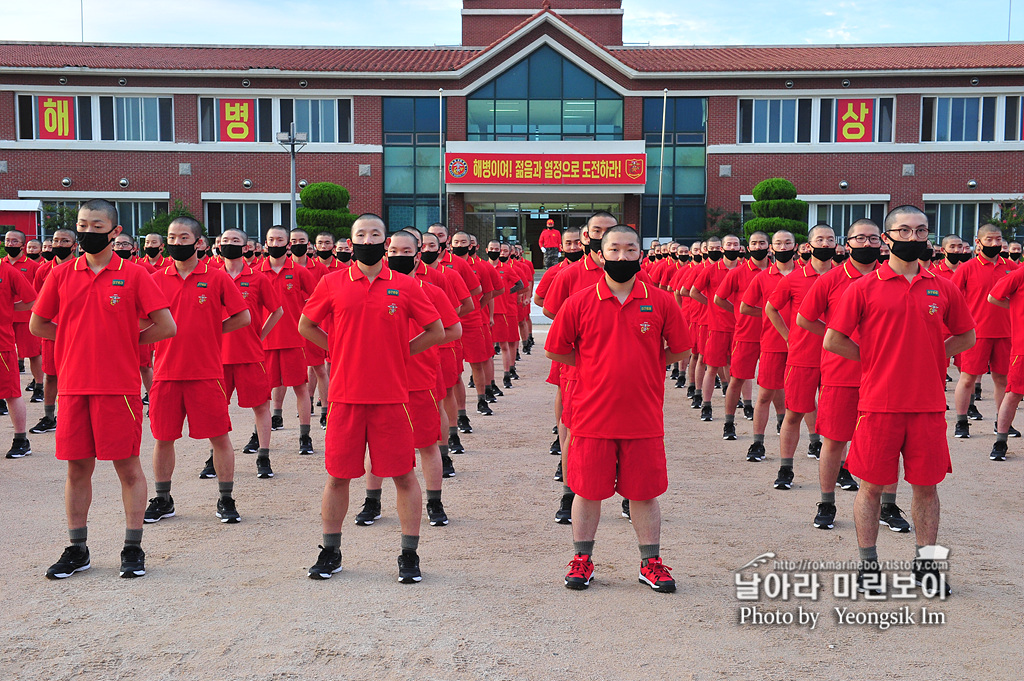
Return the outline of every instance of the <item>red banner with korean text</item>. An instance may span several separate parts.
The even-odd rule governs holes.
[[[39,124],[38,129],[39,139],[64,139],[71,140],[76,139],[75,126],[75,110],[74,97],[62,97],[40,96],[38,100],[38,118]]]
[[[873,142],[874,110],[875,99],[837,99],[837,115],[836,142]]]
[[[646,183],[646,158],[643,154],[532,154],[477,153],[445,153],[445,181],[449,184],[508,184],[531,185],[563,184],[570,185],[642,185]]]
[[[220,141],[225,142],[255,142],[255,100],[249,99],[219,99]]]

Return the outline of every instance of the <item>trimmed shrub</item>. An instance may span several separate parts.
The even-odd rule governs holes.
[[[763,231],[771,235],[776,231],[785,230],[793,233],[798,243],[806,241],[808,226],[806,220],[808,213],[808,204],[802,200],[796,199],[797,191],[793,183],[784,178],[769,178],[758,183],[752,191],[755,201],[750,207],[756,217],[744,223],[744,232],[748,238],[754,231]]]
[[[300,199],[303,206],[307,208],[323,210],[334,210],[347,209],[347,205],[350,199],[350,193],[342,186],[328,182],[308,184],[300,193]]]
[[[173,208],[169,213],[159,213],[141,227],[138,232],[141,237],[151,233],[156,233],[166,238],[169,225],[173,220],[179,217],[188,217],[197,220],[202,227],[204,236],[208,234],[201,220],[196,216],[185,206],[181,200],[175,200]]]
[[[329,182],[311,183],[300,192],[301,207],[296,209],[296,224],[308,232],[311,239],[315,238],[316,233],[324,231],[331,233],[337,239],[349,238],[352,224],[358,216],[349,212],[347,205],[350,199],[350,193],[342,186]]]
[[[802,200],[794,199],[777,199],[771,200],[757,201],[751,205],[752,211],[756,217],[765,218],[769,218],[776,217],[799,221],[803,221],[808,214],[808,204]]]
[[[756,201],[761,201],[783,199],[795,199],[797,195],[797,191],[793,183],[784,178],[769,178],[758,183],[755,187],[752,193]]]

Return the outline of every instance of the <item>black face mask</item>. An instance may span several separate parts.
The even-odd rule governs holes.
[[[500,256],[499,254],[499,261],[503,263],[507,262],[509,260],[509,256]]]
[[[241,245],[233,244],[222,244],[220,251],[223,257],[228,260],[235,260],[243,256],[243,248]],[[251,255],[250,251],[249,255]]]
[[[385,244],[382,242],[377,244],[353,244],[353,255],[354,259],[367,266],[375,266],[383,257],[386,250]]]
[[[4,246],[8,256],[12,259],[17,259],[20,255],[22,251],[22,247],[18,246]]]
[[[472,256],[476,256],[478,252],[478,246],[471,246],[469,249],[469,255]]]
[[[243,251],[243,257],[247,259],[252,259],[254,256],[254,251],[248,250],[247,251]],[[222,247],[222,255],[224,254],[224,250]],[[223,257],[227,257],[226,255]]]
[[[329,249],[325,250],[321,250],[317,249],[316,252],[317,256],[322,260],[327,261],[333,256],[333,250]]]
[[[813,253],[809,252],[804,252],[800,254],[801,261],[802,260],[806,262],[809,261]]]
[[[584,248],[587,253],[598,253],[601,251],[602,239],[595,239],[591,238],[590,242],[588,244],[584,244]],[[663,255],[658,257],[661,258],[666,256]]]
[[[836,246],[830,247],[813,247],[811,252],[812,256],[820,260],[825,261],[833,259],[836,253]]]
[[[43,251],[41,254],[42,258],[43,258],[48,261],[52,261],[55,256],[54,255],[52,250],[50,251]]]
[[[125,260],[129,260],[132,256],[132,252],[131,247],[127,249],[114,249],[114,253],[120,257]]]
[[[880,254],[878,260],[881,263],[887,262],[889,259],[889,254]]]
[[[674,253],[670,254],[670,257],[678,261],[679,259],[679,255],[677,251],[676,253]]]
[[[775,251],[775,258],[776,262],[784,263],[788,263],[793,259],[796,254],[795,248],[790,250],[782,251]]]
[[[289,247],[290,252],[295,256],[300,257],[306,255],[308,251],[308,244],[294,244]]]
[[[492,261],[494,261],[498,259],[500,254],[498,251],[487,251],[487,257]]]
[[[169,244],[167,247],[169,254],[176,262],[183,262],[189,260],[196,252],[195,243],[190,244]]]
[[[679,256],[679,261],[683,263],[687,263],[691,260],[691,256],[688,254],[684,254]]]
[[[436,261],[440,255],[440,251],[426,251],[421,253],[421,260],[428,265],[432,265]]]
[[[197,250],[196,253],[199,260],[205,259],[208,255],[206,250]]]
[[[855,262],[863,264],[870,264],[879,260],[880,252],[880,246],[865,246],[867,247],[849,248],[850,256]]]
[[[144,250],[147,256],[151,258],[155,258],[160,255],[162,251],[162,247],[146,247]]]
[[[36,253],[34,254],[26,254],[27,258],[34,261],[38,261],[41,257],[41,253]]]
[[[468,246],[464,246],[456,247],[453,246],[451,250],[454,255],[459,257],[466,256],[470,250]]]
[[[717,262],[723,258],[723,251],[708,251],[707,257],[713,262]]]
[[[929,250],[921,255],[919,258],[920,261],[926,262],[930,262],[933,257],[933,253]]]
[[[439,248],[440,252],[444,252],[447,248],[448,244],[447,245],[447,241],[440,241],[439,239]]]
[[[965,263],[969,261],[974,257],[973,253],[968,252],[959,254],[959,263]]]
[[[703,257],[701,254],[697,254],[693,256],[693,259],[694,263],[701,263],[703,259]]]
[[[892,241],[889,245],[891,254],[897,258],[906,262],[910,262],[921,259],[930,248],[930,245],[925,241]]]
[[[1001,246],[982,246],[982,252],[985,256],[989,258],[993,258],[997,256],[1001,253]]]
[[[584,251],[580,250],[581,251],[569,252],[564,253],[565,259],[571,262],[576,262],[583,258],[585,254]]]
[[[1011,252],[1009,256],[1010,259],[1016,262],[1020,262],[1022,259],[1022,252]]]
[[[741,255],[740,251],[735,251],[727,250],[723,252],[725,258],[731,261],[737,260]]]
[[[395,255],[388,257],[388,264],[389,268],[402,274],[408,275],[412,273],[415,267],[415,256],[403,255],[404,256]]]
[[[335,257],[341,262],[347,262],[351,261],[352,257],[352,253],[347,251],[339,251]]]
[[[1009,257],[1009,251],[1001,251],[1000,254],[1002,258],[1008,259]]]
[[[750,257],[759,262],[764,260],[768,256],[769,249],[766,248],[762,249],[752,249],[747,251]]]
[[[604,269],[607,275],[614,281],[620,283],[624,283],[628,281],[640,271],[640,260],[605,260]]]
[[[51,251],[49,260],[55,257],[60,260],[63,260],[69,257],[73,251],[73,247],[69,246],[54,246]]]
[[[289,246],[267,246],[267,252],[271,258],[280,258],[285,256],[289,249]]]
[[[88,232],[77,232],[77,238],[82,248],[86,253],[95,255],[106,249],[113,240],[109,238],[112,233],[109,231],[104,233]]]
[[[843,263],[848,257],[846,254],[837,254],[833,258],[833,262],[837,264]]]

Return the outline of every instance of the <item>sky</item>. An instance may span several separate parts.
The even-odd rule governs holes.
[[[461,41],[460,0],[115,0],[50,0],[43,2],[0,1],[0,40],[78,42],[82,36],[81,11],[84,7],[84,33],[86,42],[209,44],[386,46],[458,45]],[[1007,41],[1024,41],[1024,0],[933,0],[926,2],[915,0],[791,0],[785,3],[756,0],[720,0],[716,2],[669,0],[624,0],[624,42],[655,45],[802,44],[894,43]]]

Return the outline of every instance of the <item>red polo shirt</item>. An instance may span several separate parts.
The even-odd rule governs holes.
[[[19,271],[31,285],[34,280],[36,272],[40,266],[38,262],[28,259],[23,250],[17,259],[13,259],[9,256],[4,256],[3,261],[10,265]],[[31,311],[15,311],[13,314],[13,322],[18,323],[27,323],[31,317]]]
[[[328,271],[321,261],[316,257],[307,255],[306,258],[305,268],[310,271],[310,273],[314,275],[314,282],[317,283],[319,279],[326,275]],[[290,259],[295,260],[297,265],[298,264],[296,256],[290,256]]]
[[[183,279],[173,264],[151,276],[170,304],[171,313],[177,325],[177,335],[154,344],[154,380],[223,379],[222,341],[223,333],[222,324],[225,319],[245,310],[248,306],[229,276],[219,269],[201,262]]]
[[[36,290],[27,278],[20,270],[9,263],[9,259],[5,258],[0,261],[0,351],[7,352],[12,352],[16,350],[16,346],[13,325],[15,315],[14,304],[18,302],[32,302],[36,300]]]
[[[437,387],[437,374],[440,370],[440,361],[439,346],[432,346],[426,350],[409,358],[408,368],[409,386],[410,392],[417,391],[431,390]],[[417,283],[439,315],[443,327],[448,328],[460,322],[459,318],[445,293],[441,288],[417,277]],[[410,320],[409,341],[423,332],[423,327],[417,324],[414,320]]]
[[[948,280],[951,280],[955,272],[953,269],[951,269],[947,260],[944,257],[939,263],[931,268],[932,273]]]
[[[434,274],[438,275],[441,283],[438,287],[444,292],[453,311],[457,311],[466,298],[472,298],[461,277],[454,270],[440,267],[427,266],[421,262],[415,273],[417,280],[430,283]],[[461,340],[457,339],[438,347],[456,347]],[[445,322],[442,308],[435,305],[442,317],[442,322]],[[443,323],[446,328],[451,324]],[[456,320],[461,322],[461,317]]]
[[[491,266],[498,275],[501,288],[503,292],[495,297],[495,313],[506,315],[517,315],[517,293],[509,293],[515,284],[522,280],[519,272],[511,261],[504,262],[494,261]]]
[[[573,295],[562,304],[548,334],[544,349],[557,354],[575,353],[578,380],[573,399],[573,436],[614,439],[662,437],[664,433],[663,411],[666,357],[664,347],[666,343],[671,352],[683,352],[693,345],[683,318],[671,295],[637,279],[625,302],[621,304],[603,279]]]
[[[114,256],[106,268],[97,274],[89,268],[84,254],[67,266],[55,268],[45,282],[33,309],[34,314],[57,324],[55,348],[61,395],[138,395],[141,389],[139,341],[139,320],[160,309],[168,308],[168,302],[151,276],[144,269]]]
[[[830,327],[850,337],[859,332],[862,373],[859,411],[888,413],[943,412],[946,407],[944,375],[948,362],[943,341],[951,334],[959,335],[973,329],[974,322],[965,299],[953,284],[922,269],[910,282],[883,263],[877,270],[853,283],[841,300],[831,320]]]
[[[716,296],[733,304],[734,309],[733,313],[735,333],[734,340],[745,342],[759,342],[761,331],[760,319],[751,316],[740,314],[739,310],[744,294],[752,281],[763,271],[758,265],[757,260],[749,259],[743,261],[727,274],[712,297]]]
[[[762,311],[761,317],[752,317],[750,319],[759,320],[761,325],[760,341],[761,345],[760,352],[788,352],[788,346],[786,342],[764,312],[766,302],[780,281],[788,276],[779,271],[777,265],[773,263],[764,271],[757,275],[748,287],[741,302]],[[778,310],[790,329],[793,325],[793,317],[792,306],[788,304]],[[796,274],[795,270],[789,274]],[[750,315],[741,315],[745,317]]]
[[[544,301],[544,309],[553,313],[557,313],[560,307],[569,296],[578,291],[591,286],[603,280],[604,276],[603,268],[594,262],[588,253],[580,261],[568,265],[560,275],[553,282]],[[642,271],[636,275],[637,281],[651,285],[650,277]]]
[[[781,280],[767,299],[777,311],[788,305],[791,307],[790,317],[787,321],[789,332],[787,366],[812,367],[820,367],[823,338],[809,332],[795,323],[795,316],[808,292],[820,276],[809,262]]]
[[[263,324],[270,315],[281,306],[279,295],[266,276],[248,265],[244,265],[241,273],[236,277],[232,277],[226,270],[222,270],[234,283],[248,306],[252,322],[247,326],[224,335],[222,347],[222,364],[240,364],[262,362],[266,357],[260,336]]]
[[[848,260],[841,265],[818,277],[803,300],[798,313],[810,321],[820,320],[828,326],[841,299],[850,285],[864,275]],[[838,387],[859,387],[861,380],[861,364],[822,349],[820,364],[822,385]],[[851,340],[860,343],[859,335],[856,331]]]
[[[543,301],[548,293],[551,285],[560,273],[564,271],[566,267],[572,265],[570,261],[563,259],[556,265],[546,270],[535,288],[534,295]]]
[[[410,360],[409,344],[411,323],[417,323],[421,329],[441,318],[417,282],[410,277],[392,272],[385,265],[372,284],[357,265],[346,270],[323,278],[301,312],[317,325],[333,314],[334,326],[329,338],[330,355],[333,359],[328,401],[352,404],[407,404],[410,381],[407,368]]]
[[[975,322],[977,338],[1007,338],[1011,337],[1010,318],[1010,311],[988,303],[987,297],[999,280],[1013,272],[1016,268],[1015,263],[999,256],[994,264],[983,257],[975,257],[965,263],[960,264],[950,281],[957,287],[966,299]]]
[[[1012,274],[1002,277],[991,290],[990,295],[997,300],[1008,301],[1010,305],[1009,312],[1011,320],[1011,356],[1024,355],[1024,297],[1021,293],[1024,286],[1024,268],[1018,268]]]
[[[474,270],[467,261],[460,257],[455,256],[447,250],[439,257],[441,266],[455,271],[462,277],[467,289],[471,291],[482,285]],[[463,325],[467,320],[463,317]]]
[[[259,271],[267,277],[276,290],[284,313],[281,319],[262,342],[265,350],[300,348],[304,346],[306,340],[298,333],[298,320],[304,305],[312,293],[316,285],[312,274],[305,268],[296,266],[293,260],[288,258],[279,272],[275,273],[271,266],[270,259],[266,257],[260,265]]]
[[[482,283],[482,293],[494,292],[494,306],[500,306],[498,298],[504,291],[504,283],[495,269],[488,261],[475,256],[469,256],[468,261],[474,272]],[[490,311],[486,305],[482,305],[478,302],[479,317],[482,325],[490,325]]]
[[[693,285],[707,300],[706,306],[709,331],[726,332],[733,332],[735,328],[735,318],[734,314],[715,304],[714,297],[722,283],[730,272],[743,267],[742,263],[737,264],[731,269],[727,266],[724,258],[703,270],[694,278]]]
[[[32,283],[36,291],[41,291],[42,287],[46,280],[52,272],[56,268],[74,261],[74,258],[69,257],[68,259],[60,262],[53,260],[43,262],[37,269]]]
[[[490,286],[490,279],[481,279],[472,265],[462,258],[447,252],[442,257],[441,266],[457,273],[463,280],[469,291],[481,287],[481,292],[471,296],[474,303],[473,309],[459,316],[464,327],[479,327],[485,323],[489,324],[489,315],[485,310],[481,310],[481,301],[484,294],[494,289]]]

